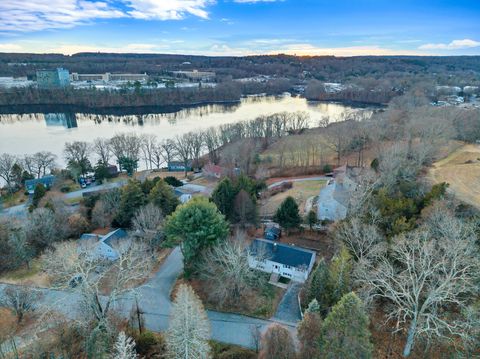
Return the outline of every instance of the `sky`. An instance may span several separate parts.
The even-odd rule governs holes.
[[[355,56],[360,55],[480,55],[480,0],[242,0],[0,0],[0,52],[22,52],[71,54],[81,52],[169,53],[223,56],[239,56],[255,54],[277,54]]]

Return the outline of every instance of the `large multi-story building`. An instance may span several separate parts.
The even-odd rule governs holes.
[[[70,83],[70,78],[69,71],[62,68],[58,68],[53,70],[39,70],[36,72],[37,82],[38,87],[43,88],[60,88],[68,86]]]
[[[106,82],[115,81],[121,81],[125,82],[130,81],[132,82],[137,81],[145,81],[145,82],[149,80],[149,76],[145,73],[141,74],[113,74],[108,72],[103,74],[87,74],[71,73],[71,81],[102,81]]]
[[[207,82],[212,81],[214,80],[216,75],[215,72],[203,71],[193,70],[191,71],[171,71],[171,72],[175,77],[186,78],[192,81],[200,81]]]

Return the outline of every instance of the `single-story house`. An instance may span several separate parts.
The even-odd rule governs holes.
[[[105,235],[91,234],[84,234],[80,237],[79,246],[79,251],[88,251],[94,259],[105,259],[113,261],[119,258],[122,245],[125,243],[128,238],[126,230],[121,229],[116,229]]]
[[[192,161],[187,162],[187,166],[185,166],[185,163],[180,161],[172,161],[168,163],[168,171],[171,172],[178,172],[187,170],[188,171],[192,171],[193,169],[192,165]]]
[[[298,247],[280,243],[264,239],[254,239],[249,247],[248,260],[250,268],[256,269],[268,273],[274,273],[280,276],[291,279],[293,281],[302,283],[306,281],[314,266],[316,255],[313,251]]]
[[[336,181],[332,179],[328,181],[327,185],[321,189],[318,199],[318,213],[317,215],[319,220],[337,221],[346,218],[347,214],[347,206],[341,201],[338,200],[338,192],[343,190],[337,185]]]
[[[51,175],[40,178],[28,180],[25,181],[25,187],[29,194],[33,194],[36,186],[38,185],[36,184],[41,184],[45,186],[46,188],[50,188],[54,183],[56,179],[56,177],[52,175]]]

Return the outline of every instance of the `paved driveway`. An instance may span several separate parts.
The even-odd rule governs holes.
[[[272,319],[282,322],[291,323],[289,324],[296,325],[302,319],[298,300],[298,296],[302,286],[300,283],[293,283],[289,285],[289,286],[281,301],[273,318]]]
[[[168,328],[169,318],[171,308],[170,293],[177,278],[181,273],[183,269],[182,253],[177,246],[170,254],[155,275],[136,291],[140,306],[144,312],[145,324],[148,329],[155,331],[163,331]],[[267,326],[277,321],[276,319],[268,320],[263,320],[246,316],[212,311],[207,312],[211,325],[212,339],[227,343],[254,348],[254,343],[251,331],[257,326],[262,332],[266,330]],[[78,310],[81,298],[77,293],[69,291],[60,291],[49,289],[38,289],[42,294],[39,305],[62,313],[72,319],[82,314]],[[127,317],[136,299],[133,295],[128,295],[123,299],[118,301],[114,308]],[[287,323],[282,323],[287,325],[288,329],[294,334],[296,330],[295,325]],[[8,286],[0,283],[0,293]]]

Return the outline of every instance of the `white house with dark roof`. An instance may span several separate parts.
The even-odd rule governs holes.
[[[275,273],[282,277],[288,278],[296,282],[305,282],[313,268],[316,256],[315,252],[303,248],[276,242],[264,239],[254,239],[249,247],[248,260],[250,268],[256,269],[270,274]]]

